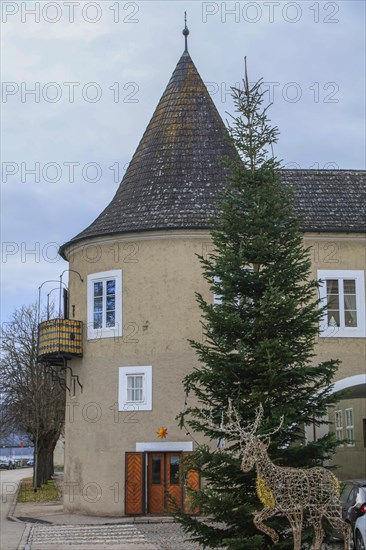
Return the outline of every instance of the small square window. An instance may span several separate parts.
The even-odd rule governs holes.
[[[119,411],[133,411],[152,410],[152,366],[131,366],[127,367],[119,367]]]

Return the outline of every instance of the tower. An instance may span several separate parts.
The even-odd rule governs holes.
[[[236,154],[227,137],[227,131],[188,52],[187,44],[188,28],[184,27],[185,49],[177,65],[112,201],[89,227],[61,247],[61,254],[70,263],[70,308],[73,318],[83,323],[84,331],[83,357],[73,359],[73,372],[79,376],[83,390],[74,384],[68,397],[66,411],[65,480],[65,510],[91,514],[120,515],[127,513],[164,513],[164,486],[183,504],[185,496],[178,474],[180,454],[194,450],[194,440],[178,428],[175,418],[184,405],[183,378],[198,362],[187,340],[201,338],[200,312],[195,300],[195,291],[208,294],[197,254],[206,254],[210,248],[209,222],[227,175],[222,158]],[[162,440],[155,434],[159,427],[167,427],[167,436]],[[190,473],[192,483],[199,483]]]

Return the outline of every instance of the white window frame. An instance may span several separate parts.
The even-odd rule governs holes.
[[[357,327],[350,327],[344,326],[344,315],[343,294],[343,285],[340,285],[339,300],[341,320],[343,323],[340,327],[333,327],[328,325],[326,312],[322,317],[320,324],[320,337],[365,337],[365,299],[364,270],[317,270],[317,279],[323,281],[319,289],[319,296],[321,300],[320,306],[326,305],[327,301],[326,280],[335,279],[339,281],[347,280],[351,279],[355,280],[356,294]]]
[[[122,270],[112,270],[110,271],[101,272],[90,274],[88,275],[87,306],[87,315],[88,319],[87,326],[87,339],[94,339],[116,337],[122,336]],[[105,327],[94,329],[94,283],[114,279],[116,283],[115,297],[116,301],[115,308],[115,319],[116,323],[114,327]]]
[[[152,410],[152,366],[128,366],[124,367],[119,367],[119,376],[118,399],[118,410],[127,412],[136,411],[147,411]],[[143,397],[142,401],[132,401],[128,400],[127,389],[127,385],[128,377],[132,375],[139,375],[143,377]]]
[[[219,304],[218,305],[222,304],[222,295],[220,294],[213,293],[213,304],[215,305]],[[217,284],[221,282],[221,278],[218,276],[214,276],[214,283]]]
[[[216,305],[221,305],[222,303],[222,295],[213,293],[213,304]],[[214,283],[217,284],[221,282],[221,277],[217,276],[214,276]],[[253,267],[248,267],[250,266],[246,267],[243,269],[250,272],[254,272]],[[237,296],[236,301],[236,303],[239,304],[239,299]]]
[[[349,440],[347,444],[348,447],[354,447],[355,445],[354,428],[354,421],[353,408],[346,408],[345,411],[345,421],[346,439]]]
[[[341,410],[336,410],[335,413],[335,429],[336,437],[337,441],[343,441],[344,438],[343,433],[343,411]]]

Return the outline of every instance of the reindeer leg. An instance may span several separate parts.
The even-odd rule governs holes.
[[[310,508],[309,513],[309,520],[313,527],[315,535],[314,541],[313,550],[321,550],[322,543],[324,536],[324,531],[322,525],[322,518],[323,512],[321,513],[315,509]]]
[[[287,518],[291,525],[293,536],[293,550],[301,550],[301,537],[302,529],[303,515],[302,510],[295,510],[294,513],[288,513]]]
[[[324,515],[328,520],[331,525],[337,530],[342,530],[344,537],[344,550],[349,550],[351,541],[351,529],[349,524],[342,519],[341,512],[339,506],[331,506],[324,511]]]
[[[256,512],[254,516],[254,524],[257,528],[259,530],[268,535],[272,540],[275,544],[279,541],[279,537],[276,531],[264,524],[264,521],[277,514],[277,509],[272,509],[265,507],[260,512]]]

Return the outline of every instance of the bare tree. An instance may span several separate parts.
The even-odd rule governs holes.
[[[2,343],[1,357],[2,365],[0,372],[0,390],[2,397],[2,409],[3,423],[7,426],[24,431],[30,438],[34,445],[35,451],[35,462],[33,480],[35,490],[48,480],[53,473],[53,452],[63,427],[65,407],[65,391],[58,381],[47,372],[44,365],[37,362],[38,317],[36,303],[15,310],[9,323],[4,323],[1,329]]]

